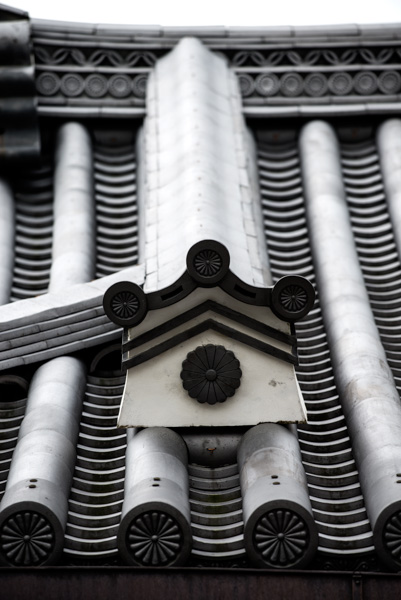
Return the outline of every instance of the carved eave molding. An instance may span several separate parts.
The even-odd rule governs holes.
[[[112,26],[93,24],[79,24],[33,20],[33,42],[36,61],[36,78],[40,114],[50,116],[143,118],[146,114],[147,79],[157,61],[187,36],[198,38],[208,49],[225,54],[239,82],[243,99],[243,112],[248,117],[283,117],[396,113],[400,111],[401,69],[401,43],[400,26],[396,24],[324,26],[316,27],[204,27]]]
[[[223,245],[215,241],[205,240],[194,245],[187,255],[187,270],[175,284],[159,291],[147,294],[138,286],[130,282],[117,283],[107,290],[104,299],[104,310],[111,320],[124,328],[122,348],[124,366],[128,371],[119,420],[119,426],[160,426],[175,427],[202,426],[235,426],[254,425],[261,422],[306,422],[306,409],[295,377],[296,341],[291,324],[306,315],[314,304],[314,288],[306,278],[295,276],[284,277],[273,286],[258,288],[242,282],[229,268],[229,253]]]

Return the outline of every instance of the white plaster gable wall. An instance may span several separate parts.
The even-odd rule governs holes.
[[[306,422],[306,408],[296,380],[294,366],[281,358],[267,354],[220,332],[209,329],[204,332],[193,336],[143,363],[128,369],[122,404],[118,422],[121,427],[144,427],[234,426],[255,425],[262,422]],[[234,299],[218,288],[207,289],[199,287],[181,302],[165,308],[149,312],[143,322],[128,331],[127,342],[161,329],[158,334],[127,352],[127,359],[133,359],[202,323],[208,318],[259,341],[268,343],[272,349],[287,353],[291,352],[290,340],[285,340],[283,334],[290,335],[290,326],[273,315],[268,307],[248,305]],[[180,375],[182,364],[188,353],[203,345],[209,344],[220,345],[233,352],[239,361],[242,372],[241,383],[234,396],[219,404],[202,404],[190,397],[184,388]],[[211,308],[202,314],[191,317],[189,321],[165,330],[161,326],[179,315],[200,305],[208,299],[262,324],[259,332],[227,315],[218,314]],[[279,333],[279,340],[263,329],[264,324]]]
[[[234,341],[215,331],[209,330],[203,334],[196,336],[151,360],[128,370],[123,401],[119,417],[119,426],[151,427],[155,426],[178,427],[201,426],[235,426],[254,425],[265,422],[306,422],[306,410],[298,386],[293,365],[287,363],[258,351],[240,342]],[[183,387],[180,375],[182,364],[188,354],[198,346],[208,344],[222,345],[234,353],[240,364],[242,372],[241,383],[234,396],[214,405],[202,404],[190,397]]]

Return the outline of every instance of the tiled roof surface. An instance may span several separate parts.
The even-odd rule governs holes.
[[[35,565],[54,560],[61,564],[169,564],[182,551],[191,565],[248,565],[253,556],[244,535],[251,497],[244,474],[254,459],[255,440],[265,438],[265,463],[271,462],[271,495],[281,501],[258,521],[255,545],[259,565],[279,568],[310,564],[330,568],[399,568],[401,539],[401,412],[399,400],[399,324],[400,244],[399,201],[401,120],[384,118],[362,126],[316,120],[298,123],[258,121],[246,128],[242,117],[237,83],[222,58],[214,55],[195,39],[184,39],[173,52],[158,61],[149,81],[148,116],[139,135],[107,121],[101,128],[95,121],[47,123],[49,140],[46,157],[38,167],[2,174],[2,209],[0,221],[2,252],[0,326],[0,457],[1,463],[0,554],[5,565]],[[129,433],[116,427],[125,378],[118,369],[120,331],[103,315],[102,296],[112,282],[129,280],[153,291],[169,285],[183,274],[187,249],[204,238],[222,241],[230,251],[233,271],[246,282],[265,288],[285,275],[296,274],[309,278],[319,294],[312,312],[296,324],[299,364],[295,369],[308,411],[308,423],[295,426],[264,424],[229,443],[241,442],[238,466],[234,459],[222,467],[186,463],[178,433],[160,433],[161,451],[152,429]],[[164,460],[172,469],[165,474],[172,497],[188,484],[192,545],[190,558],[188,534],[183,543],[175,523],[152,505],[145,518],[130,520],[135,487],[143,488],[141,441],[152,448],[154,464]],[[154,534],[162,540],[153,554],[147,551],[147,539]],[[307,555],[314,542],[315,531],[319,536],[316,556]],[[36,23],[36,35],[46,30],[44,24]],[[77,37],[94,33],[74,30]],[[187,522],[176,517],[184,532]],[[185,500],[180,492],[176,508]],[[137,191],[136,162],[139,166]]]

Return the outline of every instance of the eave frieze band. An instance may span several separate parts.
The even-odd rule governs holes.
[[[263,36],[249,30],[248,35],[230,36],[229,43],[224,33],[194,31],[186,34],[199,37],[208,48],[225,55],[229,65],[237,77],[243,101],[243,111],[248,116],[267,114],[294,116],[289,109],[294,106],[308,108],[308,114],[335,114],[343,112],[347,106],[353,106],[355,111],[380,110],[380,105],[385,105],[388,110],[399,110],[401,82],[401,45],[398,36],[382,29],[381,35],[373,31],[362,36],[359,31],[347,31],[345,35],[334,31],[323,40],[313,38],[313,33],[297,36],[296,32],[286,38],[280,31],[280,41],[274,35],[274,27],[268,32]],[[175,46],[179,38],[175,36],[134,31],[111,35],[92,31],[76,36],[60,31],[59,36],[50,35],[39,26],[34,29],[33,41],[36,64],[36,81],[40,115],[81,114],[88,116],[144,116],[148,77],[157,61]]]

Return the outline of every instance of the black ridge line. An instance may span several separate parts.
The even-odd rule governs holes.
[[[212,286],[203,285],[193,280],[187,270],[171,285],[161,290],[147,294],[148,309],[152,310],[171,305],[185,298],[195,289],[199,287],[219,287],[231,296],[247,304],[261,306],[271,306],[271,293],[272,287],[266,288],[259,288],[245,283],[229,270],[225,277],[219,282]]]
[[[130,368],[143,363],[159,355],[181,343],[209,329],[212,329],[232,339],[236,340],[264,353],[268,354],[293,365],[297,365],[297,356],[291,353],[287,352],[235,330],[212,319],[208,319],[203,322],[173,337],[130,359],[126,358],[126,353],[123,354],[123,365],[125,369]]]
[[[198,316],[209,310],[211,310],[222,316],[227,317],[258,332],[266,335],[272,338],[286,343],[292,346],[293,350],[296,343],[296,338],[292,335],[281,332],[271,327],[252,318],[242,314],[228,307],[223,306],[213,300],[208,300],[200,304],[150,330],[130,341],[125,341],[127,336],[124,336],[122,348],[123,352],[135,348],[164,334]]]
[[[247,304],[259,306],[271,306],[271,294],[273,286],[266,288],[259,288],[251,285],[244,282],[230,270],[229,271],[222,281],[219,282],[219,287],[231,296]]]
[[[186,270],[174,283],[161,290],[147,294],[146,295],[148,310],[154,310],[169,306],[178,302],[186,297],[199,286],[192,278]]]

